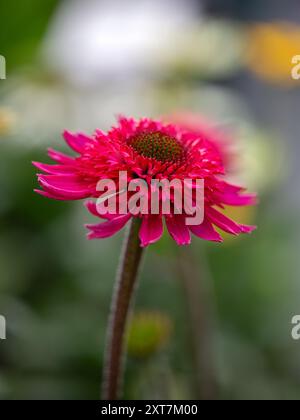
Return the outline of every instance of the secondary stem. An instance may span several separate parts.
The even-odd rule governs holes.
[[[216,400],[218,397],[218,390],[214,362],[213,329],[214,325],[213,308],[213,301],[212,294],[210,289],[211,283],[208,278],[207,266],[204,259],[198,254],[197,259],[201,260],[199,265],[199,261],[196,262],[191,247],[187,248],[182,248],[178,250],[177,261],[177,267],[186,297],[192,348],[195,367],[196,392],[197,392],[196,398],[202,400]]]
[[[125,356],[125,335],[132,302],[137,281],[139,267],[141,262],[143,251],[139,243],[138,233],[140,225],[140,219],[134,218],[131,223],[125,239],[121,256],[119,269],[117,273],[115,287],[112,299],[110,317],[108,325],[107,338],[104,365],[103,399],[112,400],[118,399],[122,381],[123,371],[123,367]]]

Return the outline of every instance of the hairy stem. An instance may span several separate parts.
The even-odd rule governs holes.
[[[119,398],[122,384],[123,368],[125,356],[125,344],[126,330],[137,281],[138,273],[144,249],[140,247],[138,235],[140,224],[140,219],[134,218],[131,222],[130,227],[125,238],[119,268],[117,273],[115,286],[111,306],[110,318],[108,324],[106,348],[104,362],[103,399],[111,400],[115,400]]]

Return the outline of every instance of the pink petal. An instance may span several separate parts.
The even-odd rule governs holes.
[[[63,136],[68,145],[75,151],[81,154],[84,148],[87,143],[94,142],[94,139],[85,135],[81,133],[74,134],[66,130],[65,132],[64,130]]]
[[[65,164],[70,164],[74,163],[74,159],[71,157],[55,150],[50,148],[48,150],[48,154],[50,158],[58,163]]]
[[[241,229],[242,233],[250,233],[257,229],[257,226],[253,225],[249,225],[239,224],[239,225]]]
[[[96,203],[94,201],[90,200],[89,200],[84,203],[85,206],[91,214],[97,217],[101,217],[100,216],[97,210]]]
[[[34,193],[35,192],[40,195],[44,197],[56,200],[62,201],[66,200],[64,198],[60,197],[48,192],[42,190],[36,189],[34,189]]]
[[[113,219],[110,220],[99,224],[93,225],[86,225],[87,228],[92,231],[88,234],[88,238],[91,239],[105,238],[109,237],[113,235],[119,231],[124,227],[131,217],[131,216],[132,215],[128,214],[126,215],[118,216]]]
[[[253,205],[257,204],[257,198],[256,194],[252,194],[238,195],[239,194],[228,192],[223,193],[225,194],[215,194],[216,199],[218,199],[222,204],[234,206],[244,206]]]
[[[221,185],[222,185],[225,192],[232,193],[238,193],[240,192],[245,191],[245,188],[241,186],[232,184],[225,181],[221,181]]]
[[[50,165],[37,162],[32,162],[33,165],[40,170],[46,173],[55,175],[59,175],[74,174],[74,170],[72,167],[65,165]]]
[[[237,235],[241,233],[249,233],[255,229],[257,227],[253,226],[249,226],[235,223],[235,222],[226,216],[215,209],[211,207],[206,210],[206,214],[209,218],[212,223],[217,226],[224,231],[234,235]]]
[[[99,214],[97,210],[97,206],[95,202],[91,200],[89,200],[84,203],[84,204],[90,213],[95,216],[100,218],[107,219],[112,219],[116,217],[116,215],[112,215],[108,213],[104,214]]]
[[[48,175],[44,175],[38,174],[38,180],[43,189],[49,193],[67,200],[73,200],[85,198],[91,196],[92,192],[91,188],[75,176],[66,176]]]
[[[166,216],[165,218],[167,227],[170,234],[173,239],[180,245],[185,245],[190,244],[191,240],[190,232],[187,226],[186,227],[185,216],[183,215],[174,215],[172,216]]]
[[[142,218],[142,224],[140,230],[139,235],[141,242],[141,246],[144,247],[148,246],[150,244],[154,243],[160,239],[163,233],[163,225],[161,216],[157,215],[149,215]]]
[[[195,235],[205,240],[219,242],[223,242],[223,240],[221,236],[218,232],[216,232],[211,223],[206,219],[205,219],[202,224],[201,224],[197,226],[189,226],[190,231]]]

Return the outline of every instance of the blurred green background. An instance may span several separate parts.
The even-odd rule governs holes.
[[[134,117],[168,115],[183,111],[214,121],[221,129],[233,135],[240,162],[231,177],[260,193],[260,204],[257,209],[235,210],[235,214],[242,222],[258,224],[258,230],[249,237],[226,239],[224,245],[208,244],[195,238],[189,254],[178,250],[167,235],[148,250],[137,296],[134,316],[130,330],[124,397],[131,399],[300,399],[300,343],[291,339],[291,318],[300,313],[299,214],[299,122],[300,82],[291,80],[291,57],[300,53],[300,14],[297,0],[289,0],[289,8],[280,0],[247,1],[139,0],[124,1],[118,0],[27,0],[23,2],[0,0],[0,54],[7,59],[7,79],[0,81],[0,312],[7,319],[7,340],[0,341],[0,399],[99,399],[105,332],[114,277],[123,235],[101,241],[86,241],[84,223],[92,220],[81,203],[64,203],[47,200],[32,193],[37,184],[31,161],[46,161],[46,147],[67,150],[61,139],[63,128],[91,132],[98,127],[106,130],[120,113]],[[193,265],[192,282],[186,266],[191,260]]]

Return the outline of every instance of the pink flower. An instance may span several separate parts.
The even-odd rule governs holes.
[[[231,133],[228,133],[224,128],[218,127],[210,120],[207,117],[197,113],[183,111],[181,112],[177,112],[165,118],[165,121],[174,123],[186,130],[194,132],[206,137],[206,139],[212,143],[216,149],[216,152],[221,155],[226,171],[235,171],[235,167],[238,159],[238,156],[236,148],[237,144]]]
[[[75,158],[50,149],[48,154],[57,164],[51,165],[34,162],[34,165],[45,174],[38,174],[38,180],[42,190],[35,191],[46,197],[58,200],[75,200],[89,198],[97,198],[102,195],[97,189],[99,180],[112,179],[118,187],[120,171],[127,173],[128,182],[141,178],[150,186],[152,179],[167,180],[203,179],[205,184],[204,192],[205,206],[203,223],[195,226],[186,224],[186,214],[175,214],[173,199],[169,214],[136,214],[131,211],[125,214],[119,212],[100,215],[96,203],[92,200],[87,201],[86,206],[90,213],[105,220],[100,224],[88,225],[90,239],[109,237],[121,230],[132,217],[141,217],[140,240],[143,247],[153,243],[160,239],[163,233],[163,218],[170,236],[181,246],[191,243],[191,233],[205,240],[223,242],[220,234],[215,230],[215,226],[233,235],[252,232],[256,227],[238,224],[221,213],[225,205],[238,206],[253,205],[256,201],[256,194],[245,194],[242,187],[231,185],[224,180],[225,173],[222,156],[212,141],[204,136],[176,125],[164,123],[144,118],[138,121],[121,117],[117,127],[113,128],[107,133],[97,130],[93,136],[64,132],[64,137],[68,145],[78,154]],[[192,195],[196,188],[193,183]],[[159,200],[164,200],[161,194]]]

